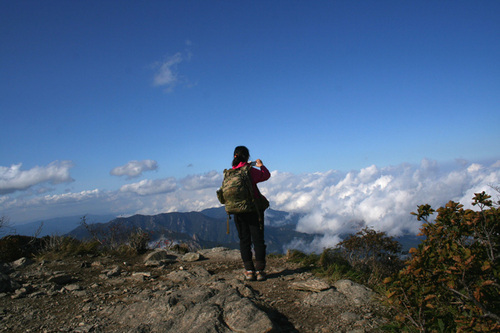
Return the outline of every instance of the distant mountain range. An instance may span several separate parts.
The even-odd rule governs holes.
[[[226,234],[227,224],[227,215],[223,207],[202,210],[201,212],[167,213],[149,216],[143,215],[137,215],[117,218],[112,215],[86,215],[85,219],[92,229],[103,235],[126,239],[130,232],[139,228],[149,233],[152,244],[164,241],[178,243],[186,243],[205,248],[217,246],[223,246],[231,248],[238,248],[239,241],[233,219],[229,220],[230,233]],[[295,231],[301,215],[268,209],[266,213],[265,237],[268,248],[268,253],[282,253],[286,250],[286,246],[292,242],[298,242],[305,244],[312,242],[314,238],[323,235],[317,234],[308,234]],[[81,225],[83,215],[50,219],[26,224],[14,226],[14,234],[33,236],[39,230],[38,238],[48,235],[69,235],[79,239],[88,239],[92,237],[87,229]],[[417,247],[422,238],[412,235],[406,235],[394,238],[402,244],[403,251],[407,251],[412,247]]]
[[[204,249],[216,246],[224,246],[237,249],[239,245],[238,235],[232,219],[229,224],[229,234],[227,234],[227,215],[223,207],[196,212],[180,213],[167,213],[150,216],[139,215],[123,218],[117,218],[105,223],[92,224],[90,228],[99,234],[119,238],[139,228],[149,233],[152,243],[164,240],[173,240],[177,242],[195,243]],[[295,228],[299,218],[298,214],[289,214],[284,212],[269,210],[266,214],[266,220],[268,224],[265,228],[265,235],[268,253],[283,253],[286,245],[295,240],[300,240],[307,243],[312,241],[316,235],[297,232]],[[78,239],[87,239],[91,237],[89,230],[82,225],[73,230],[68,234]]]
[[[83,216],[73,216],[54,218],[45,220],[41,220],[24,224],[17,224],[11,227],[10,233],[29,236],[35,236],[41,237],[49,235],[63,235],[68,233],[79,226],[80,223]],[[92,215],[90,214],[85,216],[87,223],[104,223],[116,218],[116,215]]]

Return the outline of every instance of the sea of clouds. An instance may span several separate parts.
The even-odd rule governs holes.
[[[259,184],[261,191],[270,200],[272,209],[301,214],[297,231],[322,234],[311,244],[293,244],[295,248],[306,247],[312,250],[334,245],[340,240],[339,235],[356,231],[366,226],[397,236],[407,234],[417,234],[421,225],[411,213],[421,204],[431,204],[435,209],[451,200],[461,202],[467,208],[473,208],[470,203],[474,193],[485,191],[497,199],[500,194],[494,187],[500,186],[500,161],[480,164],[461,161],[441,165],[435,161],[425,159],[418,165],[404,163],[396,166],[378,167],[374,165],[358,170],[348,172],[332,171],[298,174],[275,171],[267,182]],[[148,215],[178,211],[198,211],[208,208],[219,206],[215,193],[222,181],[222,173],[215,171],[189,176],[182,179],[168,178],[132,180],[143,176],[143,172],[155,170],[158,166],[154,160],[132,161],[110,171],[111,176],[124,176],[131,182],[112,192],[96,189],[58,194],[48,194],[57,184],[73,182],[69,172],[73,165],[70,161],[56,161],[46,166],[23,170],[20,164],[9,167],[0,167],[0,216],[5,216],[14,223],[31,221],[54,217],[113,213],[117,215],[143,214]]]

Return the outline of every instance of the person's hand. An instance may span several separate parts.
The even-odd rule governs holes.
[[[260,168],[261,166],[262,168],[263,164],[261,160],[262,159],[256,159],[255,163],[256,161],[256,166]]]

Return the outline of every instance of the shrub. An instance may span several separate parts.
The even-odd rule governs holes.
[[[122,244],[115,249],[109,251],[109,252],[112,256],[119,257],[123,259],[127,259],[130,260],[138,255],[138,250],[133,248],[129,245]]]
[[[350,236],[338,244],[337,248],[342,257],[351,265],[354,270],[364,273],[366,276],[366,283],[372,285],[382,281],[386,277],[396,272],[402,267],[399,257],[401,249],[401,245],[391,237],[387,236],[384,232],[378,232],[369,228],[365,228],[355,234]]]
[[[0,262],[11,262],[18,259],[22,257],[30,257],[40,252],[43,246],[41,241],[37,238],[29,236],[14,235],[10,235],[4,237],[0,239]]]
[[[0,219],[0,237],[7,234],[11,231],[12,228],[9,222],[9,219],[5,216],[1,216]]]
[[[375,286],[385,278],[396,272],[403,266],[398,256],[400,252],[401,245],[383,232],[377,232],[368,228],[366,228],[353,235],[349,235],[346,239],[338,244],[336,248],[327,248],[319,255],[314,253],[310,254],[306,254],[298,250],[288,250],[287,255],[287,260],[291,262],[299,263],[306,267],[313,268],[316,273],[320,275],[325,276],[334,281],[344,278],[352,279],[357,282]]]
[[[185,243],[179,243],[181,244],[176,244],[167,248],[170,250],[181,254],[185,254],[187,253],[191,250],[189,245]]]
[[[49,235],[51,236],[46,236],[41,239],[44,243],[43,251],[46,252],[56,251],[60,251],[62,244],[64,240],[64,237],[57,235]]]
[[[330,280],[335,281],[346,278],[356,281],[363,281],[363,273],[355,270],[351,265],[348,260],[345,259],[339,249],[326,248],[328,249],[324,249],[318,260],[318,264],[321,270],[319,272],[320,275],[328,277]]]
[[[420,234],[426,237],[418,247],[410,250],[411,256],[405,267],[392,279],[386,279],[389,286],[388,295],[389,301],[401,310],[401,315],[396,318],[404,326],[409,324],[421,332],[434,331],[451,331],[455,332],[476,331],[500,331],[500,264],[500,210],[494,207],[489,195],[483,192],[474,194],[473,205],[479,207],[478,211],[463,209],[463,205],[452,201],[437,210],[438,214],[433,224],[428,218],[435,212],[429,205],[420,205],[416,214],[418,221],[424,221]]]
[[[98,241],[92,240],[94,241],[81,241],[71,237],[63,237],[60,246],[53,252],[59,252],[63,255],[73,256],[74,255],[87,255],[85,254],[98,255],[100,252],[100,245],[101,245]]]
[[[301,265],[306,266],[316,266],[318,263],[319,256],[318,255],[313,253],[309,254],[306,254],[298,250],[294,249],[287,251],[287,260],[291,262],[303,264]]]
[[[123,244],[127,242],[128,238],[133,232],[133,230],[123,225],[121,221],[117,221],[113,223],[109,224],[88,224],[86,216],[83,216],[80,221],[80,225],[87,230],[92,239],[100,243],[101,245],[109,250],[115,250]]]
[[[128,242],[130,247],[140,254],[145,252],[148,248],[148,243],[150,239],[150,237],[148,233],[144,231],[140,228],[139,228],[132,232],[131,232],[128,238]]]

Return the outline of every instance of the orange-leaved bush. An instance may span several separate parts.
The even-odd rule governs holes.
[[[413,327],[422,332],[441,332],[496,331],[500,330],[500,212],[498,205],[494,205],[490,196],[483,192],[474,194],[473,203],[479,210],[464,209],[462,205],[452,201],[435,211],[428,205],[420,205],[416,214],[418,220],[426,222],[422,225],[421,234],[426,237],[419,246],[410,250],[411,256],[404,268],[394,278],[385,280],[389,287],[387,295],[390,303],[399,308],[401,314],[397,318],[404,327]],[[433,223],[428,219],[435,212],[439,213]]]

